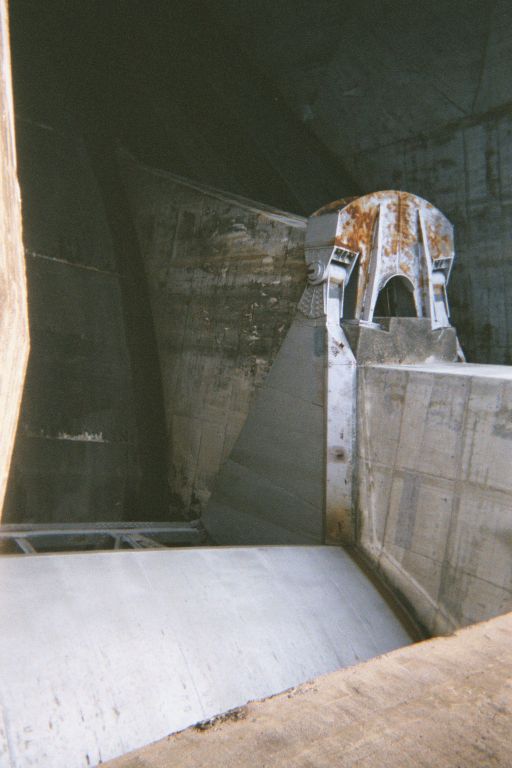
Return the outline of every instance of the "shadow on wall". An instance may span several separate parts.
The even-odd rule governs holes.
[[[29,297],[29,311],[32,344],[4,514],[4,522],[45,523],[167,519],[169,514],[164,495],[166,491],[166,451],[159,443],[160,435],[165,442],[161,401],[159,365],[155,349],[151,356],[152,319],[134,252],[135,234],[130,249],[115,236],[121,228],[129,238],[129,215],[122,207],[111,154],[100,155],[102,179],[95,178],[91,154],[72,120],[56,113],[53,124],[19,116],[17,134],[18,163],[23,205],[24,236]],[[116,222],[107,216],[102,195],[116,205]]]
[[[375,317],[416,317],[417,315],[414,300],[412,283],[402,276],[395,276],[389,280],[379,293],[375,307],[374,313]]]
[[[121,160],[124,182],[138,234],[148,281],[161,367],[169,445],[168,467],[173,508],[190,518],[198,518],[205,509],[219,467],[231,452],[258,389],[264,380],[287,333],[306,279],[303,252],[305,219],[184,180],[169,173],[144,167],[123,153]]]

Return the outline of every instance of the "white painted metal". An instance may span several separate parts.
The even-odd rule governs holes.
[[[326,334],[327,364],[325,408],[326,422],[325,438],[326,482],[325,512],[326,518],[326,539],[330,542],[350,541],[352,537],[352,511],[353,507],[352,490],[352,479],[354,467],[354,439],[357,388],[356,383],[356,361],[345,335],[340,325],[344,286],[342,278],[339,282],[340,292],[336,300],[331,297],[327,303]],[[328,269],[329,294],[333,281],[331,274],[339,269],[332,260]]]
[[[410,642],[409,636],[371,582],[341,549],[328,547],[257,547],[138,551],[7,557],[0,558],[0,768],[80,768],[98,763],[257,698],[266,697],[334,669],[356,663]]]

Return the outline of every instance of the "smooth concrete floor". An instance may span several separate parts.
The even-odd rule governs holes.
[[[0,557],[0,768],[84,768],[115,757],[249,701],[272,695],[315,677],[410,643],[411,637],[371,581],[341,548],[323,546],[200,548],[27,556]]]
[[[250,704],[232,717],[216,723],[208,731],[191,728],[140,751],[105,764],[105,768],[282,768],[356,768],[510,768],[512,764],[512,613],[457,632],[454,636],[434,639],[398,650],[360,665],[333,673],[266,701]]]

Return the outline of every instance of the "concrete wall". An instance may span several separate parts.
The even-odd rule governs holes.
[[[0,4],[0,100],[3,117],[0,128],[0,315],[0,511],[1,514],[14,441],[29,347],[25,268],[21,229],[20,195],[18,183],[14,131],[14,111],[13,107],[7,10],[7,3],[3,0]]]
[[[426,628],[433,633],[443,632],[511,610],[512,600],[512,368],[458,364],[435,364],[419,366],[368,366],[359,368],[358,439],[359,466],[358,501],[358,546],[392,585],[408,601]]]
[[[301,218],[186,181],[171,174],[141,166],[123,154],[124,179],[136,226],[148,280],[161,365],[169,442],[169,482],[174,506],[192,518],[199,516],[204,509],[221,463],[229,454],[245,421],[257,389],[263,381],[286,335],[305,281],[303,250],[305,221]]]
[[[138,473],[130,364],[126,344],[119,282],[109,227],[81,135],[62,124],[42,123],[20,115],[17,132],[27,269],[32,346],[5,511],[4,522],[56,522],[124,519],[128,500],[136,496]]]
[[[91,31],[86,23],[87,14],[50,3],[43,6],[22,0],[10,7],[14,95],[17,123],[17,142],[28,280],[30,323],[33,342],[7,500],[6,519],[11,522],[46,522],[168,519],[165,468],[165,433],[158,361],[142,263],[119,176],[108,120],[101,108],[103,95],[92,76],[98,46],[91,42],[83,49],[75,46],[78,37],[83,44]],[[98,74],[98,83],[107,80]],[[73,29],[67,34],[68,21]]]

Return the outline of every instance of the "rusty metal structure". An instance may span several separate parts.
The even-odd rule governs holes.
[[[409,193],[400,191],[381,191],[350,200],[341,200],[322,208],[309,218],[305,249],[310,280],[299,305],[300,310],[310,318],[328,314],[328,300],[337,300],[339,307],[339,319],[352,319],[365,323],[373,322],[379,294],[393,278],[401,278],[412,294],[416,318],[430,318],[432,330],[450,326],[448,301],[446,290],[454,257],[453,227],[446,217],[429,202]],[[356,281],[355,294],[352,306],[346,307],[345,295],[351,282]]]

